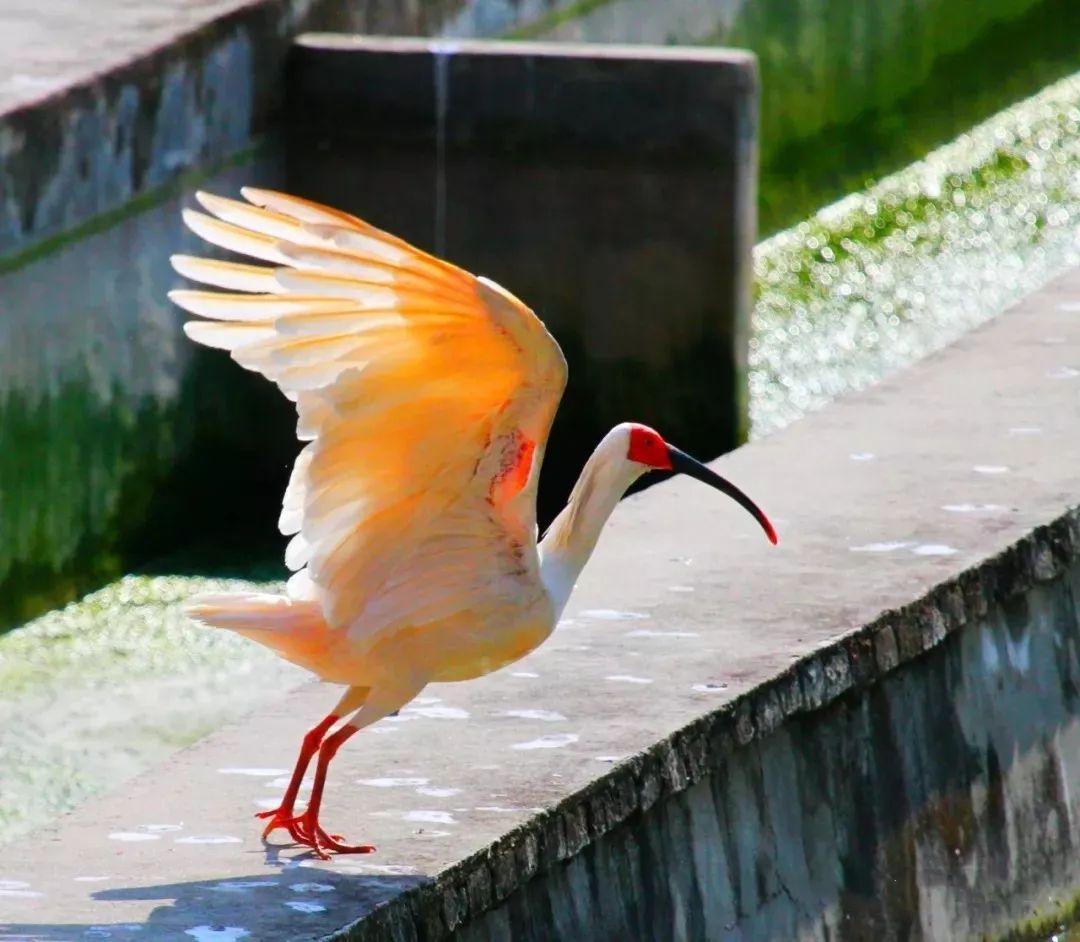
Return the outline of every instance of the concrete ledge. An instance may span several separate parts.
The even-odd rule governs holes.
[[[332,773],[326,820],[350,837],[379,843],[379,855],[314,864],[286,849],[262,850],[247,814],[275,794],[266,782],[289,767],[300,734],[335,698],[329,689],[306,687],[245,724],[223,730],[120,792],[84,807],[9,856],[0,875],[6,939],[86,939],[139,925],[139,938],[367,939],[522,938],[688,937],[837,938],[1000,932],[1077,878],[1071,849],[1080,838],[1080,770],[1066,747],[1080,734],[1079,514],[1076,509],[1080,440],[1074,433],[1080,378],[1080,271],[920,365],[717,462],[772,512],[784,542],[773,552],[735,509],[679,479],[622,504],[555,638],[526,661],[478,683],[440,688],[339,755]]]
[[[163,0],[142,12],[123,0],[101,0],[92,4],[60,0],[44,11],[31,7],[0,12],[0,58],[6,66],[0,81],[0,265],[41,240],[53,238],[177,179],[185,171],[206,169],[237,153],[265,131],[282,98],[281,69],[292,37],[302,29],[416,31],[432,27],[442,12],[460,5],[452,0],[419,6],[395,0],[355,3],[331,0]]]

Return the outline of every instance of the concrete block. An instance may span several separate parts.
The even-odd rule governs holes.
[[[556,419],[542,491],[542,518],[560,506],[582,462],[608,427],[629,417],[654,425],[689,450],[713,456],[741,442],[746,430],[746,371],[752,247],[755,239],[756,71],[752,55],[728,50],[478,42],[448,43],[306,34],[296,43],[289,74],[287,166],[290,189],[346,209],[510,288],[533,307],[559,340],[571,365],[567,400],[574,408]]]

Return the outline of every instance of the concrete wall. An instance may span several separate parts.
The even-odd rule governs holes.
[[[991,937],[1027,915],[1026,905],[1058,898],[1063,888],[1080,887],[1080,808],[1074,795],[1080,772],[1080,562],[1076,561],[1055,579],[1002,600],[924,657],[868,689],[849,692],[822,711],[794,715],[771,735],[734,752],[715,772],[597,841],[459,933],[462,940],[543,939],[847,940],[968,939]]]
[[[191,543],[208,530],[216,544],[222,533],[244,531],[251,546],[272,537],[271,524],[294,450],[289,412],[274,392],[186,343],[164,292],[177,283],[166,260],[174,252],[194,248],[177,215],[196,187],[233,191],[242,183],[284,186],[280,147],[270,134],[282,104],[281,70],[293,33],[306,27],[349,30],[423,31],[431,29],[454,3],[407,4],[391,0],[266,0],[253,4],[216,0],[197,5],[167,0],[139,18],[120,0],[0,10],[0,56],[6,64],[0,94],[0,528],[0,630],[117,575],[126,565]],[[221,502],[222,486],[240,497]]]
[[[431,686],[418,701],[349,742],[331,765],[324,824],[379,851],[320,863],[288,845],[261,845],[251,813],[279,796],[301,736],[338,696],[318,683],[294,691],[25,840],[0,863],[0,937],[53,941],[138,931],[140,938],[409,940],[574,938],[918,940],[1004,936],[1022,924],[1045,920],[1031,938],[1047,938],[1076,900],[1080,833],[1080,625],[1080,547],[1075,410],[1080,372],[1079,269],[938,355],[717,461],[720,473],[750,490],[776,522],[781,542],[772,548],[742,510],[680,477],[621,503],[551,640],[523,661],[475,682]]]
[[[629,416],[658,428],[696,453],[715,456],[747,437],[747,358],[755,223],[757,79],[753,57],[734,51],[460,41],[434,47],[426,42],[311,35],[301,37],[290,67],[287,160],[289,188],[348,210],[505,285],[537,311],[566,353],[571,375],[545,460],[540,504],[541,528],[562,508],[583,463],[606,431]]]

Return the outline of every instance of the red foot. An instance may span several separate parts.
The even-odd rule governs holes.
[[[318,824],[317,817],[306,811],[299,815],[291,815],[280,808],[273,811],[255,813],[258,818],[271,818],[263,833],[264,840],[273,830],[280,827],[286,829],[295,843],[311,848],[317,857],[325,860],[329,859],[328,850],[341,854],[361,854],[374,852],[376,848],[370,845],[344,845],[342,835],[328,833]]]
[[[282,828],[287,830],[294,841],[300,841],[297,831],[299,816],[294,814],[292,807],[282,806],[276,809],[254,813],[256,818],[269,820],[262,833],[264,841],[275,829]]]

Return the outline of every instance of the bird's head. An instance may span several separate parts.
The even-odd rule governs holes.
[[[659,433],[649,427],[635,423],[625,423],[616,429],[620,441],[625,441],[625,459],[642,474],[650,470],[666,471],[688,475],[724,493],[736,501],[757,520],[771,543],[776,544],[778,539],[775,529],[763,511],[740,489],[689,455],[665,441]]]

